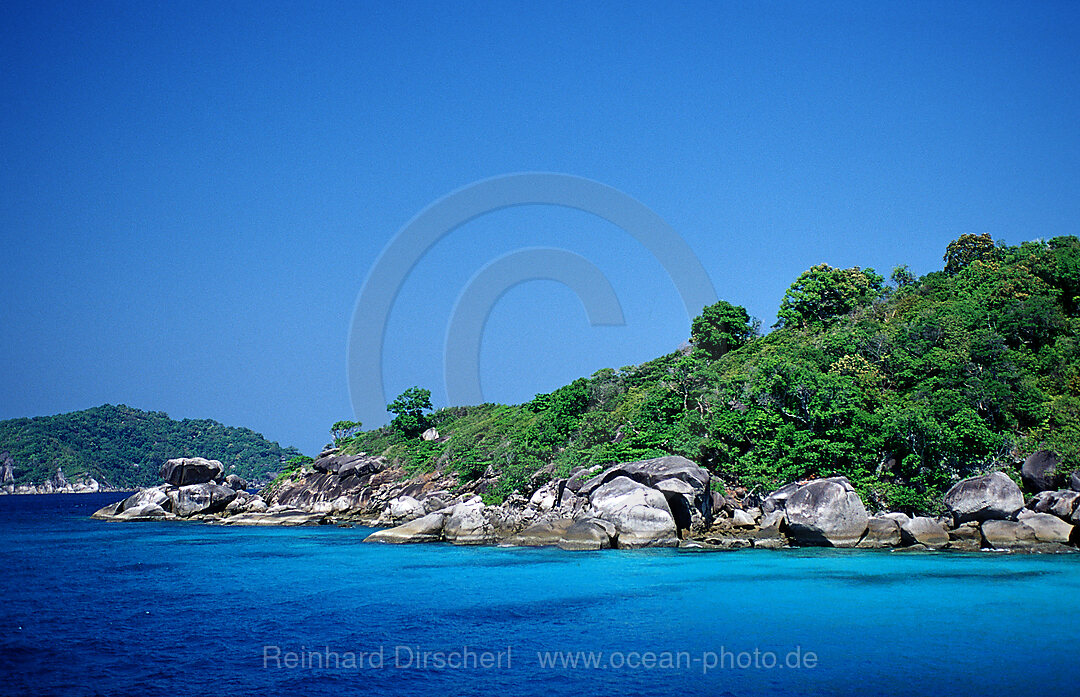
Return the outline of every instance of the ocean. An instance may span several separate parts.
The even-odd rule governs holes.
[[[364,527],[242,528],[186,523],[113,523],[90,520],[90,513],[123,494],[0,496],[0,693],[10,695],[538,695],[853,695],[956,696],[1075,694],[1080,555],[1017,555],[820,550],[710,552],[669,550],[572,553],[549,549],[367,545]]]

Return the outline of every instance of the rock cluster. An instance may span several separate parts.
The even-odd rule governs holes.
[[[158,486],[140,490],[126,499],[102,508],[93,514],[94,518],[106,520],[137,521],[189,519],[230,524],[283,525],[319,522],[321,516],[297,509],[284,506],[269,507],[261,496],[248,493],[246,481],[236,475],[225,476],[221,461],[196,458],[171,459],[162,465],[159,474],[166,482]]]
[[[512,497],[499,506],[486,506],[478,495],[437,508],[414,498],[408,502],[397,499],[390,501],[384,518],[413,517],[400,525],[371,534],[367,541],[399,543],[443,541],[459,544],[500,544],[516,546],[555,546],[575,550],[677,546],[692,530],[703,530],[711,520],[710,474],[687,458],[671,456],[615,465],[606,469],[574,470],[569,477],[553,479],[538,487],[529,499]]]
[[[108,520],[152,520],[191,519],[246,525],[291,525],[353,520],[384,528],[367,536],[371,543],[416,543],[445,542],[464,545],[555,546],[568,550],[686,546],[725,549],[819,546],[845,548],[1063,551],[1077,543],[1080,520],[1080,490],[1042,490],[1026,501],[1019,487],[1008,475],[998,472],[968,478],[955,484],[944,496],[945,517],[930,517],[891,512],[870,515],[857,491],[844,476],[793,482],[765,496],[738,489],[713,490],[716,482],[705,469],[684,457],[670,456],[601,467],[576,468],[565,477],[554,477],[551,468],[535,474],[529,498],[515,493],[496,506],[483,502],[497,474],[490,472],[463,487],[454,474],[440,471],[411,476],[382,457],[326,450],[308,469],[292,474],[254,496],[244,491],[247,484],[233,475],[225,477],[220,462],[198,458],[171,460],[160,468],[164,484],[140,492],[94,515]],[[1028,462],[1058,462],[1052,454]]]
[[[106,483],[98,481],[90,475],[80,475],[72,481],[65,476],[62,468],[58,468],[55,474],[44,482],[37,484],[33,483],[15,484],[15,464],[10,452],[0,452],[0,494],[60,494],[110,492],[119,490]]]

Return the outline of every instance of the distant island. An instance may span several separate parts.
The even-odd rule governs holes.
[[[284,447],[247,428],[230,427],[209,419],[172,420],[165,412],[149,412],[122,405],[107,405],[59,415],[0,421],[0,493],[74,493],[117,490],[132,490],[158,482],[160,465],[168,459],[200,455],[221,461],[229,473],[255,483],[270,480],[289,458],[300,455],[296,448]]]

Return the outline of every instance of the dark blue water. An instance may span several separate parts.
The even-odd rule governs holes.
[[[364,545],[367,530],[330,527],[278,529],[226,528],[187,523],[110,523],[88,520],[90,512],[120,495],[0,497],[0,694],[141,695],[573,695],[696,694],[719,695],[1016,695],[1075,694],[1080,556],[1006,556],[834,551],[691,553],[677,551],[570,553],[554,550]],[[542,652],[587,651],[604,667],[542,667]],[[422,651],[446,653],[429,653],[427,667],[416,666]]]

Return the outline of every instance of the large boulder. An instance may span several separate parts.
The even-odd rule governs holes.
[[[927,547],[936,549],[944,546],[949,543],[950,539],[947,531],[939,522],[932,518],[926,517],[915,517],[900,526],[902,542],[908,545],[922,544]]]
[[[377,531],[370,534],[364,541],[369,542],[396,543],[419,543],[436,542],[442,540],[442,531],[448,516],[443,512],[435,512],[396,527]]]
[[[207,513],[216,513],[224,510],[228,504],[236,498],[237,494],[234,490],[211,482],[184,486],[168,490],[168,495],[171,501],[171,511],[179,517],[188,517],[196,514]]]
[[[1068,490],[1061,491],[1046,491],[1038,493],[1028,504],[1028,508],[1040,513],[1049,513],[1068,521],[1075,511],[1080,500],[1080,492]]]
[[[495,530],[485,514],[485,506],[479,496],[467,501],[456,504],[451,511],[442,531],[444,539],[455,544],[484,544],[494,542],[496,538]]]
[[[661,492],[625,476],[618,476],[591,490],[589,500],[598,517],[613,524],[617,530],[619,547],[632,548],[654,546],[676,546],[678,542],[677,527],[666,498]]]
[[[674,479],[684,481],[697,491],[707,490],[710,478],[708,471],[686,458],[679,456],[666,456],[657,458],[617,464],[584,483],[577,493],[588,496],[600,486],[618,477],[625,477],[651,488],[655,488],[657,484],[665,480]]]
[[[248,482],[238,475],[234,474],[230,474],[225,477],[224,485],[238,492],[247,490],[249,487]]]
[[[1041,450],[1033,453],[1026,458],[1021,469],[1021,475],[1025,488],[1034,493],[1050,490],[1058,489],[1063,478],[1057,469],[1060,463],[1060,458],[1055,452],[1048,450]]]
[[[223,480],[224,468],[220,461],[207,459],[199,457],[179,458],[167,460],[160,468],[159,473],[164,481],[175,486],[182,486]]]
[[[614,525],[607,521],[595,518],[586,518],[573,523],[564,534],[558,544],[561,549],[572,551],[591,551],[611,548],[616,545],[618,532]]]
[[[802,486],[787,498],[784,508],[786,515],[788,534],[801,544],[840,547],[854,547],[862,537],[868,526],[868,518],[865,507],[858,494],[844,476],[814,480]]]
[[[1002,472],[993,473],[969,478],[961,481],[949,489],[944,498],[945,505],[953,517],[956,525],[971,521],[981,522],[987,520],[1012,518],[1024,505],[1024,498],[1020,489],[1012,479]]]
[[[1046,513],[1037,513],[1024,519],[1022,523],[1032,529],[1035,537],[1039,542],[1067,544],[1073,532],[1073,525],[1062,520],[1054,515]]]
[[[559,544],[565,534],[575,522],[569,519],[560,518],[558,519],[540,521],[529,526],[520,532],[506,539],[502,544],[509,546],[522,546],[526,547],[545,546],[555,546]]]
[[[1009,549],[1030,546],[1037,542],[1035,530],[1023,522],[1017,521],[988,520],[981,525],[982,543],[983,547],[998,549]]]

